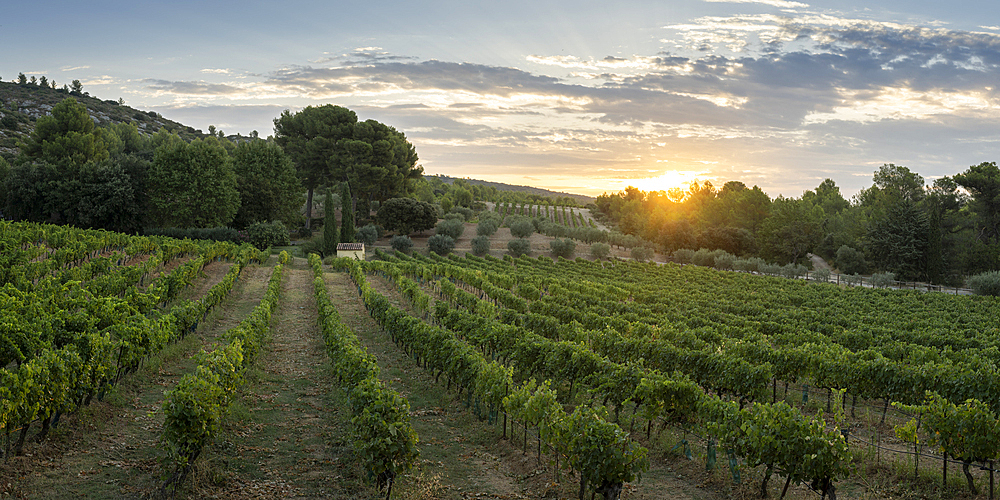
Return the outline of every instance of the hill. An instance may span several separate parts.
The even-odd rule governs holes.
[[[545,189],[528,186],[514,185],[489,181],[465,178],[469,184],[486,186],[487,187],[494,187],[499,191],[511,191],[554,198],[559,197],[569,197],[575,199],[579,204],[584,205],[595,202],[596,198],[584,195],[553,191]],[[457,178],[443,175],[432,175],[446,183],[451,184]]]
[[[52,108],[67,97],[73,97],[86,106],[89,114],[98,126],[105,126],[117,123],[135,122],[141,132],[152,134],[162,128],[175,132],[183,138],[187,140],[205,136],[201,131],[165,118],[153,111],[145,111],[130,107],[114,100],[104,100],[91,96],[85,92],[75,92],[64,89],[55,89],[33,84],[23,84],[0,82],[0,155],[11,160],[17,153],[17,140],[31,133],[38,118],[50,114]]]

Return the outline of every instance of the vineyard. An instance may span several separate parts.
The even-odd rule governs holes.
[[[273,256],[246,246],[2,222],[0,226],[0,454],[0,497],[37,498],[72,496],[142,498],[178,494],[193,497],[573,498],[850,497],[893,496],[876,485],[886,475],[929,494],[993,496],[994,461],[1000,458],[1000,319],[995,298],[854,288],[688,266],[540,258],[446,257],[382,253],[370,261]]]

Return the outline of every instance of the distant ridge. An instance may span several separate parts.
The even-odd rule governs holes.
[[[595,202],[596,198],[591,196],[562,192],[558,192],[545,189],[528,186],[513,185],[469,178],[462,178],[470,184],[496,188],[499,191],[511,191],[542,196],[553,197],[569,197],[575,199],[579,204],[584,205]],[[435,177],[440,179],[447,184],[451,184],[457,178],[438,174],[425,174],[425,177]]]

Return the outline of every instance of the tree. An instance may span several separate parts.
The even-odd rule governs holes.
[[[351,196],[350,189],[347,183],[343,183],[341,195],[341,237],[340,241],[345,243],[354,241],[355,231],[356,229],[353,212],[350,205]]]
[[[794,199],[780,197],[771,204],[770,215],[763,223],[761,228],[759,242],[765,255],[771,259],[783,263],[795,263],[818,244],[822,235],[821,226],[824,214],[822,208]]]
[[[391,198],[381,205],[376,215],[376,221],[388,231],[394,231],[402,235],[408,235],[414,232],[424,231],[433,228],[437,221],[437,209],[433,204],[409,198]]]
[[[17,82],[19,84],[24,85],[28,83],[27,77],[22,73],[18,73]]]
[[[49,86],[48,80],[46,76],[41,76],[39,80],[39,86],[46,88],[50,87]]]
[[[53,107],[52,114],[38,119],[34,130],[19,146],[22,154],[29,159],[40,160],[64,167],[82,165],[90,161],[101,161],[109,157],[104,130],[96,127],[85,106],[72,97],[68,97]]]
[[[79,79],[73,79],[70,86],[72,93],[82,95],[83,93],[83,86]]]
[[[354,126],[357,122],[356,114],[347,108],[331,105],[325,105],[320,107],[310,106],[294,114],[287,110],[283,111],[280,117],[274,120],[275,132],[275,140],[294,162],[299,177],[307,192],[306,227],[310,227],[312,202],[314,189],[329,182],[334,179],[334,172],[343,164],[344,141],[353,137]],[[347,200],[341,202],[346,205]]]
[[[166,142],[156,150],[153,162],[149,172],[148,189],[151,217],[154,223],[164,226],[185,227],[214,227],[230,223],[241,205],[231,160],[218,139],[208,138],[186,143],[180,140]]]
[[[332,190],[327,189],[324,202],[323,249],[322,247],[323,254],[327,256],[335,254],[338,241],[339,241],[339,233],[336,222]]]
[[[872,262],[877,269],[894,274],[901,279],[911,280],[920,278],[924,276],[927,246],[928,226],[927,216],[914,202],[906,200],[889,207],[887,216],[877,221],[871,226],[867,238],[868,242],[867,249],[872,258]]]
[[[394,197],[406,196],[413,192],[415,181],[421,178],[423,169],[415,165],[418,159],[414,146],[406,140],[405,135],[394,128],[374,120],[366,120],[355,125],[351,139],[345,140],[343,144],[345,154],[341,158],[340,168],[333,171],[334,178],[350,184],[359,215],[365,219],[369,218],[371,201],[383,202]]]
[[[232,223],[238,229],[244,228],[255,222],[263,222],[280,220],[290,226],[294,224],[301,202],[301,184],[296,176],[294,167],[290,159],[277,144],[258,139],[239,143],[232,155],[233,165],[241,204]]]
[[[995,162],[984,162],[978,165],[972,166],[961,174],[954,176],[954,181],[971,193],[972,197],[970,207],[976,214],[977,239],[989,243],[1000,244],[1000,170]]]

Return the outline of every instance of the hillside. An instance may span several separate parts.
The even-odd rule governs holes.
[[[62,89],[53,89],[37,85],[0,82],[0,156],[10,159],[17,154],[17,143],[18,139],[31,133],[37,119],[50,113],[53,106],[70,96],[84,104],[97,125],[102,126],[118,123],[135,122],[141,132],[153,134],[162,127],[178,133],[181,137],[189,140],[206,135],[199,130],[165,118],[153,111],[144,111],[121,104],[114,100],[105,100],[82,93],[68,92]]]
[[[522,192],[531,195],[536,195],[550,197],[569,197],[575,199],[579,204],[584,205],[595,202],[596,198],[584,195],[553,191],[529,186],[513,185],[502,183],[467,178],[465,179],[469,184],[493,187],[500,191],[507,191]],[[443,175],[436,175],[436,177],[449,184],[453,183],[456,178]]]

